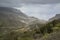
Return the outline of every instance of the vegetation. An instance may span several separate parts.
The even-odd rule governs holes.
[[[53,20],[52,22],[48,22],[46,25],[40,28],[40,30],[43,35],[42,40],[60,40],[59,38],[60,35],[59,33],[60,33],[60,20],[59,19],[58,20]],[[54,37],[56,35],[56,37]],[[56,38],[54,39],[54,38]],[[59,35],[59,36],[58,35]]]
[[[32,40],[37,39],[42,37],[47,38],[49,34],[59,31],[60,31],[60,20],[55,20],[51,22],[46,23],[48,24],[43,24],[43,25],[38,23],[29,25],[28,27],[30,27],[30,29],[26,31],[23,30],[23,33],[22,31],[18,29],[10,32],[11,33],[8,33],[3,36],[2,35],[0,32],[0,40]],[[0,26],[2,26],[1,24]],[[17,32],[17,30],[18,30],[18,31]]]

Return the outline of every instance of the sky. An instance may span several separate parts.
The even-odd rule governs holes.
[[[37,18],[47,20],[52,17],[56,15],[56,14],[60,14],[60,10],[59,12],[60,8],[60,0],[0,0],[0,6],[11,7],[12,7],[16,8],[20,10],[24,13],[29,16],[33,16]]]

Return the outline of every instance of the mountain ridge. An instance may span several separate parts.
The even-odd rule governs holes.
[[[55,16],[49,19],[49,21],[51,21],[55,20],[60,19],[60,14],[56,14]]]

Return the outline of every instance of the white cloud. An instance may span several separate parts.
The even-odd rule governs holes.
[[[23,5],[21,8],[17,8],[19,9],[24,13],[30,16],[32,16],[36,17],[40,19],[43,19],[47,20],[52,17],[56,15],[54,14],[60,13],[59,9],[60,11],[60,4],[30,4],[28,5],[27,4]]]
[[[0,6],[13,7],[20,7],[22,3],[25,4],[53,4],[60,3],[60,0],[0,0]]]

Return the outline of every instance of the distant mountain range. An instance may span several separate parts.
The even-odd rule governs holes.
[[[55,16],[49,19],[49,21],[51,21],[55,20],[60,19],[60,14],[56,14]]]

